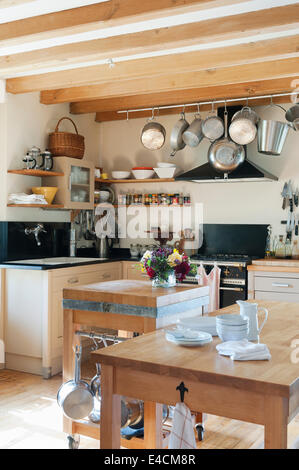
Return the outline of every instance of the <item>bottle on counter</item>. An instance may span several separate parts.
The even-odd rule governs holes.
[[[296,240],[295,239],[293,243],[292,254],[292,259],[298,260],[299,258],[299,252],[298,241]]]
[[[287,259],[291,259],[292,257],[292,247],[291,240],[287,238],[285,244],[285,258]]]
[[[286,256],[286,247],[283,239],[283,235],[281,235],[280,234],[279,239],[276,245],[275,252],[275,257],[278,258],[285,258]]]

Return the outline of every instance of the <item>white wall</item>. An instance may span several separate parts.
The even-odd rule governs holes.
[[[264,182],[220,183],[200,184],[184,182],[168,184],[159,183],[151,184],[122,185],[115,186],[118,192],[139,192],[148,193],[169,192],[173,193],[177,192],[190,193],[193,202],[202,202],[204,206],[204,223],[261,223],[272,224],[275,234],[285,233],[285,226],[281,226],[280,221],[286,218],[286,212],[281,210],[282,200],[280,195],[284,181],[291,178],[299,188],[299,133],[291,130],[282,153],[280,157],[258,154],[256,141],[248,147],[248,158],[261,167],[279,177],[279,182]],[[165,126],[167,134],[167,143],[158,151],[147,151],[140,142],[140,134],[146,119],[134,119],[127,121],[106,122],[101,124],[101,146],[102,164],[107,171],[116,170],[127,170],[135,166],[155,166],[157,161],[174,161],[181,170],[185,171],[206,163],[209,143],[206,139],[195,149],[187,147],[176,154],[174,160],[169,156],[170,152],[169,137],[173,126],[179,117],[177,115],[159,117],[159,122]],[[262,117],[280,120],[284,120],[284,112],[278,108],[257,107],[256,112]],[[123,240],[121,246],[129,246],[129,240]],[[187,119],[190,123],[194,116],[187,115]],[[289,108],[292,103],[286,103],[284,107]]]
[[[55,129],[58,120],[65,115],[71,117],[77,125],[79,134],[84,135],[86,148],[84,158],[93,161],[99,166],[100,144],[100,127],[94,120],[94,115],[70,116],[68,103],[48,106],[39,103],[39,93],[31,93],[29,94],[17,95],[7,94],[6,103],[0,104],[0,149],[1,153],[0,164],[1,173],[0,180],[1,187],[0,204],[0,220],[37,221],[69,221],[69,211],[53,211],[30,208],[6,208],[7,194],[14,192],[30,192],[30,188],[42,184],[39,178],[7,174],[7,169],[23,168],[22,158],[26,155],[27,150],[34,145],[44,150],[47,146],[48,134]],[[58,129],[74,132],[72,124],[68,121],[63,121]]]

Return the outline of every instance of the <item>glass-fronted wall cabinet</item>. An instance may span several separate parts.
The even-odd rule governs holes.
[[[94,183],[95,179],[94,174],[94,164],[86,160],[80,160],[67,157],[54,157],[54,165],[53,169],[64,173],[64,177],[47,177],[43,178],[43,186],[55,186],[59,187],[55,201],[60,204],[63,204],[66,209],[94,209]]]

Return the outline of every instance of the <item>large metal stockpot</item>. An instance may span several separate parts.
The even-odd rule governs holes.
[[[268,120],[264,119],[259,121],[258,128],[258,152],[268,155],[272,155],[279,156],[281,153],[285,142],[289,132],[289,128],[293,128],[293,125],[286,122],[279,121],[273,120]],[[272,103],[267,108],[273,107],[277,107],[281,109],[286,112],[282,106]]]

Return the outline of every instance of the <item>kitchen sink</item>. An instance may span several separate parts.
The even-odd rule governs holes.
[[[55,257],[53,258],[31,259],[21,260],[11,261],[8,263],[15,264],[21,264],[44,265],[52,265],[75,264],[82,263],[99,261],[103,260],[107,260],[109,258],[94,258],[72,257]]]

